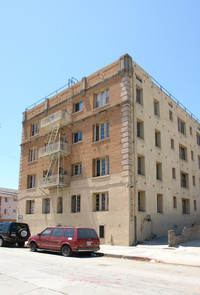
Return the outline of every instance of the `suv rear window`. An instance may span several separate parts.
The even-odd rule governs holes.
[[[98,239],[98,237],[94,229],[83,228],[79,228],[81,229],[78,229],[78,238],[93,238],[97,239],[96,238]]]
[[[11,230],[15,232],[19,231],[20,229],[24,229],[28,231],[28,227],[27,224],[19,223],[12,223],[11,226]]]

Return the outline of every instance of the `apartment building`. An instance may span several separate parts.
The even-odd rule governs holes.
[[[126,54],[113,63],[76,83],[58,91],[41,101],[26,109],[23,115],[23,120],[19,188],[19,198],[18,217],[30,225],[32,234],[39,232],[47,226],[65,225],[94,227],[97,231],[103,244],[131,245],[138,241],[149,239],[155,236],[159,237],[166,236],[169,229],[173,229],[176,233],[180,233],[184,226],[200,221],[200,125],[198,120],[136,63]]]
[[[4,188],[0,188],[0,222],[7,221],[16,221],[17,217],[17,208],[18,192],[17,190]]]

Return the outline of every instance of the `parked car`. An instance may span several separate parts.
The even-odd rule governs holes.
[[[30,232],[29,227],[26,223],[10,222],[3,222],[1,223],[0,224],[0,247],[4,246],[6,244],[11,244],[13,245],[17,243],[18,247],[23,247],[25,243],[28,239],[30,235]]]
[[[40,233],[34,236],[29,237],[28,242],[29,247],[30,245],[30,250],[34,252],[38,249],[58,251],[64,256],[70,256],[74,252],[86,251],[91,252],[98,251],[100,248],[100,241],[96,232],[93,228],[68,227],[62,227],[49,227]]]

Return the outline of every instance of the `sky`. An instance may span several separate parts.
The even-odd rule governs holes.
[[[0,187],[18,189],[22,123],[22,114],[26,108],[67,83],[71,76],[81,81],[81,78],[89,75],[113,62],[126,53],[151,76],[155,79],[200,120],[200,101],[199,97],[200,73],[200,0],[88,0],[78,0],[74,1],[62,0],[0,0],[0,103]]]

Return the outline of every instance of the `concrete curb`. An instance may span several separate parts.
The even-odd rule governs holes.
[[[140,261],[151,262],[162,263],[166,263],[166,262],[161,260],[147,257],[133,256],[125,255],[115,254],[99,253],[97,254],[100,256],[115,258],[125,259],[134,260]]]

